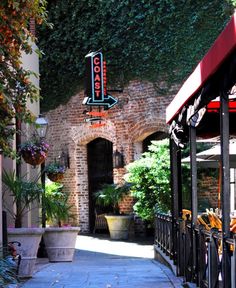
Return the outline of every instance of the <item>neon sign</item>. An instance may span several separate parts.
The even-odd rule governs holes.
[[[92,81],[92,98],[94,102],[98,101],[100,102],[104,100],[103,81],[103,58],[102,53],[98,52],[100,53],[97,54],[93,57],[91,57],[91,61],[93,62],[91,66],[92,71],[91,73],[93,78]]]
[[[104,109],[108,109],[112,108],[116,103],[117,105],[118,100],[110,95],[108,95],[106,85],[107,87],[106,67],[106,63],[103,59],[103,55],[102,52],[91,52],[85,56],[86,62],[86,83],[85,92],[86,96],[83,101],[83,105],[100,106],[104,106]]]

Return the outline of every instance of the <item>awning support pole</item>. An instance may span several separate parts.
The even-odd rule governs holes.
[[[221,196],[222,218],[222,237],[223,241],[222,262],[222,272],[223,288],[230,288],[231,286],[230,256],[229,246],[226,242],[226,239],[230,237],[230,179],[229,156],[229,117],[228,100],[228,96],[226,92],[221,91],[220,100],[220,121],[221,143],[221,173],[222,177],[221,186]]]
[[[177,264],[177,268],[178,270],[177,255],[177,229],[176,222],[180,216],[180,214],[182,210],[182,195],[180,187],[181,185],[181,176],[180,172],[181,166],[181,152],[180,150],[175,143],[173,139],[170,139],[170,154],[171,180],[172,202],[172,228],[173,250],[173,259],[175,264]],[[177,270],[177,274],[181,273]]]
[[[197,221],[198,204],[197,197],[197,170],[196,151],[196,128],[191,126],[190,127],[190,155],[191,175],[191,186],[192,194],[191,201],[192,219],[192,223],[193,227],[196,225]]]
[[[196,283],[197,279],[195,279],[197,263],[196,264],[197,259],[195,243],[195,236],[194,229],[197,223],[198,204],[197,193],[197,170],[196,149],[196,128],[192,126],[191,125],[189,129],[190,135],[190,152],[191,182],[191,208],[192,214],[191,221],[192,233],[191,237],[192,245],[191,244],[192,250],[192,266],[193,268],[192,281]]]

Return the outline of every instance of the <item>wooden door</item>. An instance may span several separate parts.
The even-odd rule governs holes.
[[[88,170],[89,192],[89,217],[90,231],[92,232],[94,228],[95,218],[95,211],[96,207],[95,202],[94,193],[100,189],[102,185],[106,183],[109,184],[113,183],[113,161],[112,163],[113,146],[112,142],[102,138],[97,138],[89,143],[87,146],[88,156]],[[99,207],[98,213],[106,212],[105,210],[101,211],[101,207]]]

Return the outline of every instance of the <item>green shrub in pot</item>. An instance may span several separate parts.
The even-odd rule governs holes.
[[[107,221],[110,235],[111,239],[118,240],[124,239],[128,239],[129,235],[129,229],[132,218],[132,215],[125,215],[120,213],[119,204],[125,196],[129,194],[130,187],[131,186],[125,183],[124,185],[106,184],[100,190],[95,193],[96,200],[96,204],[107,207],[112,207],[113,213],[105,216]]]
[[[100,190],[95,193],[96,200],[96,204],[106,207],[112,207],[112,212],[115,216],[120,214],[119,204],[125,196],[129,194],[130,189],[130,185],[126,184],[121,185],[111,184],[104,184]]]
[[[68,193],[64,192],[63,189],[63,185],[59,183],[55,182],[50,182],[52,183],[46,183],[45,190],[45,194],[44,207],[46,214],[47,223],[51,224],[54,226],[56,225],[60,227],[62,226],[62,223],[68,223],[69,220],[74,218],[74,216],[71,211],[72,206],[74,206],[68,203]]]

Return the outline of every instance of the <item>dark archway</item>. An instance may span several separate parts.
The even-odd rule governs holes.
[[[87,146],[88,156],[88,171],[89,193],[89,219],[90,231],[92,232],[94,228],[95,218],[95,211],[96,207],[95,202],[94,193],[99,190],[102,185],[106,183],[110,184],[113,183],[113,161],[112,163],[113,146],[112,142],[102,138],[97,138],[89,143]],[[105,212],[107,211],[96,211],[99,213]]]
[[[168,137],[168,134],[166,132],[162,132],[158,131],[159,132],[156,132],[150,135],[143,140],[143,152],[147,152],[148,150],[148,146],[151,145],[151,141],[156,140],[161,140]]]

